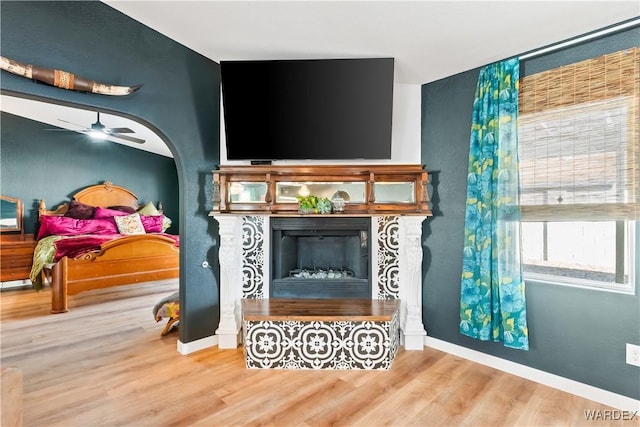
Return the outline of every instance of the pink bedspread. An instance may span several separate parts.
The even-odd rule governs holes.
[[[102,244],[109,241],[126,237],[120,234],[113,235],[89,235],[71,236],[60,240],[56,240],[54,244],[56,249],[54,260],[56,262],[66,256],[70,258],[74,258],[88,252],[100,250]],[[153,234],[171,238],[175,241],[175,245],[179,248],[179,236],[163,233],[155,233]]]

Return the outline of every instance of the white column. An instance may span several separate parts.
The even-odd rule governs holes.
[[[401,307],[400,320],[405,350],[422,350],[424,346],[424,338],[426,331],[422,319],[422,261],[423,257],[422,240],[422,223],[427,216],[403,216],[399,217],[400,231],[400,291]]]
[[[219,326],[216,332],[219,348],[237,348],[239,340],[239,334],[241,326],[241,310],[240,303],[242,260],[241,254],[242,248],[242,217],[233,215],[213,215],[219,224],[220,246],[219,252],[220,272],[220,319]]]

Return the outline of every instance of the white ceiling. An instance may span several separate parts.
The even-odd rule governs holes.
[[[104,0],[105,3],[212,60],[279,59],[369,57],[394,57],[396,61],[396,79],[397,83],[422,84],[590,32],[640,15],[640,1],[632,1],[315,1],[146,1]]]
[[[73,130],[80,130],[88,128],[97,120],[96,112],[37,101],[5,95],[0,95],[0,110],[42,123],[42,129],[48,129],[61,128]],[[106,140],[168,157],[173,157],[167,145],[150,129],[139,123],[126,118],[101,112],[99,121],[108,128],[121,127],[127,127],[135,132],[127,135],[146,140],[144,144],[140,144],[109,136]],[[64,120],[73,124],[70,124],[60,121]]]
[[[482,1],[242,1],[156,1],[104,0],[106,4],[212,60],[279,59],[379,57],[395,57],[395,78],[397,83],[424,84],[496,61],[569,39],[640,16],[639,0],[625,1]],[[139,127],[137,123],[115,116],[101,115],[101,122],[110,127],[130,127],[136,131],[135,136],[147,139],[147,143],[133,146],[171,156],[163,142]],[[47,116],[29,117],[42,122],[62,126],[59,118],[88,126],[95,121],[95,113],[91,112],[79,117],[73,109],[53,111],[50,104],[44,109],[51,111]],[[2,96],[2,110],[12,112],[14,98]]]

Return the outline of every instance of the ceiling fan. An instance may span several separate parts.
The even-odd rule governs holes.
[[[130,134],[135,132],[131,129],[125,127],[109,128],[100,122],[100,112],[97,112],[97,118],[96,122],[91,124],[90,128],[85,128],[81,125],[76,124],[62,119],[58,119],[59,121],[83,128],[78,130],[68,129],[45,129],[52,131],[68,131],[84,133],[97,139],[103,139],[108,136],[112,136],[124,140],[140,144],[144,144],[145,140],[124,134]]]

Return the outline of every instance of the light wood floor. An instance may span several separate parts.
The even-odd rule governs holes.
[[[405,352],[400,349],[391,371],[278,371],[245,369],[242,350],[206,349],[184,357],[176,352],[177,332],[160,337],[164,324],[155,322],[150,310],[157,301],[177,289],[177,283],[171,281],[95,291],[70,297],[70,313],[49,315],[50,294],[48,289],[38,293],[29,289],[1,292],[1,365],[18,367],[23,373],[23,418],[25,426],[259,426],[326,426],[330,425],[383,426],[469,426],[638,425],[638,420],[614,422],[590,421],[585,418],[585,410],[607,410],[611,408],[435,350]]]

